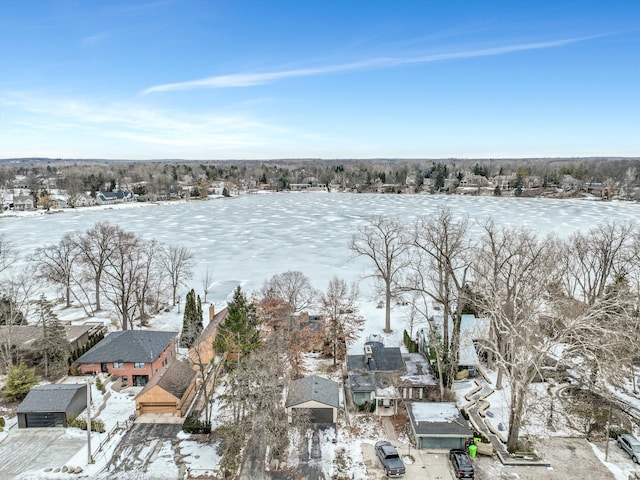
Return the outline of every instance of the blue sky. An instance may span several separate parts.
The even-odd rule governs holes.
[[[57,158],[170,159],[371,158],[476,158],[578,156],[640,156],[640,1],[415,1],[326,1],[161,0],[157,1],[11,0],[0,2],[0,158],[39,156]]]

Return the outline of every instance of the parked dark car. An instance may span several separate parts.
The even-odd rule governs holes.
[[[383,466],[386,476],[391,477],[399,477],[405,474],[405,466],[398,453],[397,449],[389,441],[380,441],[375,444],[375,451]]]
[[[640,441],[633,436],[628,434],[623,434],[618,437],[617,440],[618,445],[629,454],[634,462],[640,463]]]
[[[454,469],[456,477],[459,479],[464,478],[475,478],[475,474],[473,466],[470,459],[468,455],[464,450],[458,449],[452,449],[449,453],[449,457]]]

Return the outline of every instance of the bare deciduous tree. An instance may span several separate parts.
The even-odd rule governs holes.
[[[465,302],[465,290],[469,277],[472,258],[472,244],[469,237],[469,221],[464,217],[456,219],[450,209],[441,209],[432,217],[419,219],[415,226],[412,241],[414,255],[408,265],[404,289],[430,298],[443,307],[443,358],[446,383],[450,386],[457,370],[460,344],[460,331],[462,310]],[[451,319],[451,333],[449,329],[449,319]]]
[[[4,372],[8,366],[19,363],[20,358],[14,358],[13,326],[25,323],[27,318],[29,318],[32,305],[31,301],[35,288],[33,276],[29,271],[23,271],[0,283],[0,297],[3,309],[2,311],[3,323],[5,327],[0,338],[0,366]]]
[[[225,392],[221,397],[222,401],[231,411],[230,423],[225,430],[232,432],[234,437],[229,440],[239,446],[247,446],[252,455],[258,458],[264,458],[268,448],[271,458],[281,458],[288,444],[288,429],[287,418],[282,399],[281,377],[283,364],[267,349],[263,348],[255,351],[242,359],[238,368],[234,369],[228,378]],[[237,465],[240,448],[229,448],[225,454],[236,458],[223,458],[222,465]]]
[[[624,224],[610,222],[594,228],[586,232],[576,232],[571,235],[565,247],[565,252],[562,258],[564,262],[564,271],[563,280],[567,294],[590,305],[594,304],[597,298],[603,295],[607,286],[616,281],[616,277],[626,275],[625,251],[629,248],[634,228],[633,224]]]
[[[477,294],[474,298],[477,309],[491,322],[491,335],[487,343],[482,345],[496,361],[497,367],[503,371],[508,380],[510,388],[509,423],[507,446],[511,451],[517,449],[523,418],[527,405],[529,384],[540,374],[543,364],[554,356],[555,349],[561,340],[559,336],[548,335],[544,332],[557,328],[548,328],[550,321],[550,304],[547,287],[555,281],[559,249],[555,240],[550,237],[540,240],[532,233],[524,230],[512,231],[505,229],[498,231],[490,223],[485,228],[485,234],[476,264],[476,281],[474,285]]]
[[[142,253],[141,251],[140,272],[136,279],[135,291],[140,323],[145,326],[149,315],[146,310],[148,303],[152,302],[152,296],[161,290],[153,287],[159,282],[161,282],[160,267],[157,258],[161,247],[157,241],[151,240],[141,244]]]
[[[50,245],[45,247],[41,247],[36,250],[32,258],[36,265],[37,276],[45,281],[60,285],[63,289],[67,308],[71,306],[72,287],[74,271],[74,264],[78,258],[79,252],[77,245],[70,233],[66,233],[57,245]]]
[[[355,283],[350,288],[344,280],[334,276],[330,281],[327,290],[321,297],[321,305],[325,323],[326,341],[328,341],[331,347],[333,359],[333,365],[336,366],[338,357],[345,354],[349,343],[355,339],[361,329],[364,319],[359,315],[356,301],[357,301],[358,292]]]
[[[133,329],[133,320],[137,306],[136,287],[144,258],[144,252],[140,240],[134,234],[118,229],[114,239],[115,247],[107,262],[107,267],[104,271],[105,279],[102,291],[114,306],[120,315],[122,330]]]
[[[315,304],[318,293],[312,286],[308,278],[301,271],[288,271],[283,273],[274,275],[264,285],[262,290],[263,295],[276,296],[282,299],[290,305],[292,310],[291,314],[294,315],[313,307]]]
[[[397,220],[382,216],[375,216],[370,219],[368,224],[362,228],[351,239],[348,247],[358,255],[367,257],[374,263],[374,277],[382,283],[384,289],[385,307],[385,324],[384,331],[387,333],[391,332],[391,300],[396,296],[395,281],[406,264],[408,259],[405,254],[409,246],[403,237],[403,228]]]
[[[190,276],[192,272],[193,262],[193,256],[187,248],[183,246],[170,245],[164,248],[160,257],[160,262],[166,274],[169,276],[172,289],[172,304],[175,305],[177,301],[177,290],[180,283]]]
[[[0,274],[10,266],[15,260],[16,256],[16,252],[15,250],[3,234],[0,234]]]
[[[303,327],[291,322],[292,307],[282,298],[275,296],[267,296],[255,302],[256,312],[262,324],[267,330],[264,347],[274,352],[275,356],[281,359],[282,364],[286,366],[285,374],[287,378],[296,379],[303,377],[306,372],[303,353],[309,350],[310,345],[316,344],[316,337],[322,333],[315,331],[309,326]]]
[[[77,243],[80,253],[79,259],[82,265],[86,268],[89,277],[93,280],[95,288],[95,295],[96,311],[101,311],[101,287],[102,275],[116,246],[116,242],[119,234],[120,227],[112,225],[107,222],[99,222],[78,238]]]
[[[204,295],[204,303],[207,303],[207,296],[211,289],[213,285],[213,275],[208,266],[207,267],[205,273],[203,274],[201,278]]]

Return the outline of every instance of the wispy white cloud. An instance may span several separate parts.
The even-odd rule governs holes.
[[[94,35],[83,37],[81,40],[81,45],[84,47],[88,47],[99,43],[105,40],[109,37],[109,33],[103,32],[105,33],[101,33]]]
[[[38,132],[42,134],[68,134],[125,140],[139,144],[210,149],[222,148],[257,147],[272,138],[284,138],[291,133],[285,128],[265,122],[247,113],[228,113],[210,112],[197,114],[183,111],[153,109],[133,102],[104,102],[97,100],[68,98],[64,99],[39,96],[23,92],[11,92],[0,97],[0,105],[29,114],[26,120],[16,119],[11,122],[12,126],[24,132]],[[56,126],[51,128],[46,125]]]
[[[243,73],[215,76],[189,81],[156,85],[148,88],[140,92],[144,95],[155,92],[186,90],[201,88],[221,88],[244,87],[266,84],[280,80],[290,78],[322,75],[370,69],[387,68],[407,64],[425,63],[448,60],[501,55],[522,51],[559,47],[595,38],[598,36],[591,36],[550,41],[510,45],[491,48],[431,54],[421,56],[401,57],[382,57],[356,62],[301,69],[294,69],[257,73]]]

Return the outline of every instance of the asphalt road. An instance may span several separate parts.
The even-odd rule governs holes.
[[[453,480],[455,479],[451,465],[448,459],[448,451],[444,450],[440,452],[411,449],[410,455],[413,459],[413,464],[405,460],[406,473],[403,480]],[[363,457],[367,470],[367,475],[369,480],[380,480],[387,479],[382,468],[381,463],[375,454],[373,445],[367,444],[362,444],[362,449]],[[398,449],[400,456],[404,458],[410,454],[406,447],[392,441]]]
[[[120,478],[131,478],[131,471],[140,474],[135,478],[183,478],[185,466],[180,460],[179,445],[180,440],[177,436],[182,429],[182,424],[138,423],[134,423],[122,439],[113,454],[105,470],[99,478],[111,479]],[[175,472],[152,472],[148,471],[153,467],[153,459],[159,455],[163,456],[170,455],[177,466]]]

